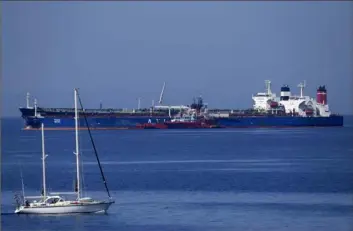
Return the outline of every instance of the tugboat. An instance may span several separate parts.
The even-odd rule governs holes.
[[[136,127],[138,129],[167,129],[167,126],[163,124],[165,123],[145,123],[143,124],[137,124]]]
[[[135,127],[141,129],[186,129],[217,128],[223,128],[217,124],[216,125],[215,120],[209,119],[207,119],[203,116],[197,116],[197,112],[198,110],[196,107],[195,109],[191,109],[191,110],[184,114],[182,112],[169,121],[165,121],[161,123],[151,123],[139,124]]]
[[[190,129],[203,128],[204,124],[204,123],[203,119],[197,119],[195,115],[193,114],[189,115],[185,115],[177,116],[173,119],[164,123],[165,126],[166,124],[167,129]]]

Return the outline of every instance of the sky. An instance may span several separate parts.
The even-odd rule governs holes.
[[[101,101],[104,107],[117,108],[137,108],[137,98],[141,96],[141,107],[150,107],[153,99],[157,103],[164,80],[166,84],[163,102],[170,105],[190,104],[194,96],[202,95],[209,108],[252,108],[252,94],[264,91],[264,80],[272,80],[272,90],[279,95],[281,86],[288,83],[293,94],[299,94],[298,84],[306,79],[305,95],[315,96],[318,85],[326,85],[329,105],[333,112],[353,115],[353,1],[298,2],[294,1],[274,2],[267,1],[261,2],[188,2],[184,1],[168,2],[120,2],[116,1],[98,2],[38,2],[15,2],[6,1],[2,3],[2,116],[20,116],[19,107],[27,105],[25,98],[28,91],[38,102],[39,107],[74,107],[73,88],[78,87],[85,108],[98,108]]]

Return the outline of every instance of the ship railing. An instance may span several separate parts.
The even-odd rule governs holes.
[[[107,108],[105,109],[86,109],[83,111],[88,112],[102,113],[111,112],[133,112],[133,110],[119,109]],[[74,109],[72,108],[39,108],[38,106],[38,109],[49,112],[74,112]],[[135,112],[150,112],[151,109],[149,108],[145,108],[141,109],[135,110]],[[155,109],[152,111],[156,112],[161,111],[159,112],[164,112],[169,110],[161,109]],[[172,112],[176,112],[180,110],[172,109],[171,110]],[[82,112],[82,108],[81,110],[77,110],[80,112]]]
[[[129,110],[129,111],[121,109],[86,109],[85,112],[87,114],[105,114],[103,115],[110,114],[116,114],[114,113],[123,114],[129,114],[127,113],[134,114],[139,114],[144,113],[148,114],[151,113],[149,109],[143,109],[133,112],[135,111]],[[42,108],[41,112],[46,113],[74,113],[74,109],[73,111],[72,108]],[[155,114],[162,113],[160,114],[167,112],[164,110],[156,110],[152,112]],[[176,111],[175,110],[171,110],[171,114],[175,114]],[[83,111],[81,110],[78,112],[80,113]]]

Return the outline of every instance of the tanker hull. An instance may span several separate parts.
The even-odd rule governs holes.
[[[110,117],[106,118],[98,117],[86,117],[91,129],[106,129],[110,130],[117,129],[136,129],[140,124],[153,123],[159,124],[163,122],[164,126],[157,127],[161,129],[167,128],[168,129],[187,129],[206,128],[216,126],[224,128],[267,127],[318,127],[343,126],[343,116],[315,117],[285,116],[247,116],[239,117],[217,118],[213,118],[210,126],[201,124],[200,122],[179,122],[175,123],[171,122],[169,117],[165,116],[166,117]],[[25,120],[25,129],[31,130],[32,129],[40,129],[40,124],[44,123],[46,129],[51,130],[74,130],[74,118],[52,118],[43,118],[27,117]],[[80,118],[79,121],[80,127],[85,127],[85,122],[84,118]]]
[[[263,116],[251,117],[253,116],[245,117],[238,117],[220,118],[216,119],[216,123],[222,126],[229,128],[254,127],[320,127],[339,126],[343,126],[343,116],[337,116],[321,117],[312,117],[290,116]]]

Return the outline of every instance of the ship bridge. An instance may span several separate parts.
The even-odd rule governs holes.
[[[254,102],[253,108],[256,110],[266,110],[267,108],[267,104],[269,100],[271,101],[275,101],[276,95],[275,93],[272,93],[271,88],[271,81],[267,80],[265,80],[266,90],[266,92],[259,92],[255,95],[252,96],[252,98]]]

